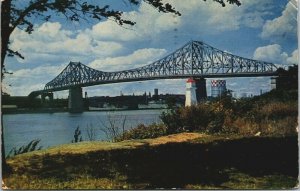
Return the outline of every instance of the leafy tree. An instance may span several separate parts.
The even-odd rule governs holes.
[[[5,69],[5,56],[17,56],[23,59],[25,59],[20,52],[13,50],[9,47],[10,37],[13,31],[17,28],[19,28],[31,34],[34,29],[34,21],[43,22],[49,21],[53,15],[61,15],[65,16],[66,20],[72,21],[89,20],[89,19],[99,21],[110,19],[114,21],[119,25],[132,25],[137,24],[133,21],[122,18],[122,11],[110,9],[110,5],[100,6],[94,3],[83,0],[30,0],[26,1],[22,0],[2,0],[1,3],[1,77],[3,78],[5,73],[9,73]],[[165,3],[161,0],[123,0],[121,3],[127,2],[132,5],[137,6],[143,2],[147,3],[160,12],[167,13],[172,13],[179,16],[181,15],[171,4]],[[240,0],[210,0],[222,4],[220,5],[225,6],[225,2],[232,4],[240,5]],[[1,128],[2,132],[1,137],[2,143],[2,156],[4,156],[3,131],[3,123]],[[16,2],[29,3],[24,7],[19,7]],[[2,160],[2,165],[6,166],[5,157]]]

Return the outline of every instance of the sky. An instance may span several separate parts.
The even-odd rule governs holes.
[[[70,61],[79,62],[98,70],[105,71],[117,71],[139,67],[149,64],[173,52],[191,40],[202,41],[214,47],[242,57],[270,62],[285,67],[298,63],[297,18],[296,0],[287,1],[283,0],[241,0],[242,6],[228,5],[224,7],[212,1],[192,0],[187,1],[177,0],[163,0],[174,6],[182,15],[178,16],[171,14],[160,13],[144,2],[139,6],[132,6],[123,1],[103,0],[102,4],[108,4],[114,9],[124,11],[123,17],[136,22],[134,26],[121,27],[109,19],[101,22],[88,21],[72,22],[66,20],[62,17],[56,17],[50,21],[44,23],[35,18],[34,32],[29,34],[17,28],[10,37],[11,49],[18,51],[24,56],[25,60],[15,57],[6,57],[6,69],[14,74],[7,75],[4,80],[4,90],[14,96],[26,96],[32,91],[43,89],[46,83],[50,81],[55,77],[67,66]],[[133,82],[93,86],[83,88],[87,93],[89,97],[96,96],[116,96],[122,94],[133,94],[153,93],[154,88],[159,88],[159,93],[180,94],[185,94],[185,79],[171,79],[137,82]],[[252,78],[227,78],[227,88],[238,94],[258,95],[261,91],[266,92],[271,90],[270,77],[254,77]],[[54,92],[54,98],[67,98],[67,91]],[[211,79],[207,79],[207,91],[210,96],[210,83]],[[26,1],[21,2],[18,7],[26,6]],[[98,3],[101,1],[89,0],[93,3]]]

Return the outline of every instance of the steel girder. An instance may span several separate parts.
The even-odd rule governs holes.
[[[45,85],[44,91],[55,91],[68,89],[78,86],[82,87],[94,85],[132,81],[136,81],[160,79],[185,78],[190,77],[204,77],[208,78],[219,77],[240,77],[263,76],[268,76],[275,75],[277,68],[274,64],[245,58],[222,51],[202,42],[196,41],[191,41],[179,49],[163,58],[145,66],[129,70],[114,72],[105,72],[96,70],[84,65],[79,62],[70,62],[68,66],[55,78]]]

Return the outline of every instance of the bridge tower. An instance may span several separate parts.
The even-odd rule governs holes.
[[[74,113],[79,113],[83,112],[84,108],[82,93],[82,88],[80,87],[76,87],[69,89],[69,91],[68,106],[69,112]]]

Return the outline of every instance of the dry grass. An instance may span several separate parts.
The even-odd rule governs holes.
[[[33,156],[37,156],[62,154],[82,154],[91,152],[102,151],[107,151],[123,149],[133,149],[138,148],[142,146],[150,146],[178,142],[176,143],[189,141],[195,139],[199,139],[203,138],[208,139],[213,139],[214,136],[200,133],[178,133],[180,134],[175,134],[156,138],[152,139],[145,139],[127,140],[119,142],[111,143],[113,142],[94,141],[86,142],[81,142],[69,144],[64,144],[46,149],[30,152],[23,154],[17,155],[7,160],[8,164],[15,165],[22,161],[26,160],[25,161]]]
[[[107,142],[84,142],[62,145],[43,150],[28,153],[9,158],[8,162],[13,169],[12,173],[5,176],[3,180],[10,189],[147,189],[164,188],[207,189],[274,189],[293,188],[297,183],[297,177],[289,172],[290,167],[295,170],[296,165],[279,156],[290,156],[286,159],[295,158],[295,148],[290,152],[291,147],[295,147],[296,140],[291,142],[291,138],[249,137],[245,138],[239,135],[209,135],[198,133],[181,133],[152,139],[136,140],[129,140],[115,143]],[[275,152],[264,154],[269,148],[275,148]],[[236,166],[236,170],[228,169],[229,166]],[[273,163],[269,164],[270,156]],[[248,162],[256,160],[255,164]]]
[[[153,139],[145,139],[144,141],[148,142],[150,146],[151,145],[157,145],[171,143],[177,143],[184,142],[199,138],[204,138],[213,137],[210,135],[203,134],[197,133],[181,133],[177,134],[174,134],[166,136],[160,137]]]

